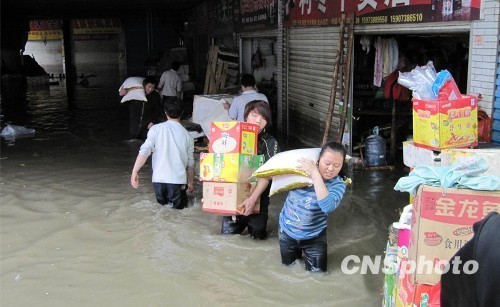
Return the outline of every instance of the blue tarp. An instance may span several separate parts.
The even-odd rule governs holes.
[[[403,192],[408,192],[413,195],[416,195],[419,185],[423,184],[433,186],[438,186],[446,188],[466,188],[476,190],[496,191],[500,190],[500,176],[494,175],[488,175],[482,174],[489,169],[489,166],[483,157],[475,157],[464,162],[455,163],[450,166],[439,167],[433,166],[417,166],[410,172],[409,176],[400,178],[393,189]]]

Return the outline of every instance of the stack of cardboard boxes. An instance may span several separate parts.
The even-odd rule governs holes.
[[[256,169],[264,163],[264,157],[261,155],[257,155],[257,145],[258,125],[242,122],[231,121],[233,122],[211,122],[210,131],[209,153],[200,153],[200,173],[199,177],[203,184],[203,210],[222,215],[237,215],[241,213],[241,208],[237,208],[251,193],[255,187],[256,183],[251,181],[251,176]],[[260,208],[258,204],[254,207],[254,213],[258,213]]]
[[[472,225],[492,211],[500,211],[500,193],[496,191],[481,191],[466,189],[445,188],[421,185],[415,197],[410,197],[410,201],[413,205],[410,234],[404,233],[405,229],[399,229],[398,236],[403,236],[408,239],[389,241],[387,253],[394,253],[390,247],[396,246],[399,251],[398,256],[398,271],[386,273],[383,306],[440,306],[440,278],[445,266],[453,256],[473,235]],[[403,161],[411,169],[419,165],[434,166],[448,166],[457,161],[463,161],[476,155],[483,157],[490,165],[489,174],[498,174],[500,170],[497,157],[500,153],[498,149],[479,150],[469,148],[477,145],[477,97],[459,94],[456,99],[427,101],[413,98],[413,141],[403,142]]]

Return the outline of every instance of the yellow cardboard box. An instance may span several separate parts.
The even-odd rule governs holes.
[[[248,182],[254,171],[264,163],[264,155],[253,155],[234,153],[225,154],[213,153],[200,153],[200,171],[199,179],[202,181],[229,182]]]
[[[415,143],[421,146],[437,150],[446,148],[476,146],[478,142],[477,97],[464,95],[460,99],[443,101],[437,100],[430,100],[412,99],[413,105],[413,139]]]
[[[238,207],[245,199],[249,197],[256,185],[256,183],[235,183],[213,182],[203,182],[203,203],[202,210],[222,215],[236,215],[240,214],[238,211]],[[260,207],[259,198],[254,208],[253,213],[260,213]]]

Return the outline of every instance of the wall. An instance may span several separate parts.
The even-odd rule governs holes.
[[[491,115],[494,97],[496,74],[496,60],[498,52],[498,48],[500,5],[498,0],[484,0],[482,10],[482,20],[472,21],[471,28],[471,40],[470,45],[472,50],[470,55],[468,92],[472,94],[481,94],[483,98],[479,106]]]
[[[116,35],[110,35],[109,40],[90,40],[74,41],[74,51],[76,71],[78,78],[78,82],[82,81],[81,75],[88,76],[89,85],[101,87],[106,86],[115,86],[120,83],[119,76],[119,65],[118,61],[119,57],[118,39]]]
[[[59,74],[63,74],[64,72],[63,51],[62,40],[49,40],[45,42],[41,41],[28,41],[25,48],[24,55],[28,55],[34,57],[38,64],[43,67],[48,74],[52,74],[57,78]]]

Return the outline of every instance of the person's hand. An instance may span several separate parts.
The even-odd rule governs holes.
[[[239,213],[246,216],[253,214],[253,212],[256,202],[251,200],[248,198],[247,197],[238,207],[238,213]]]
[[[187,192],[191,192],[194,191],[194,187],[193,183],[188,183],[187,186]]]
[[[225,110],[229,110],[230,106],[231,105],[227,102],[225,102],[224,101],[223,106]]]
[[[139,185],[139,177],[138,173],[132,173],[130,180],[130,184],[131,182],[132,187],[137,189]]]
[[[304,171],[311,179],[315,173],[318,173],[318,169],[315,162],[312,160],[305,158],[301,158],[298,160],[298,164],[299,163],[297,167],[298,169]]]
[[[124,88],[122,86],[119,90],[119,95],[122,96],[126,95],[128,91]]]
[[[152,122],[150,122],[147,127],[147,129],[149,129],[155,124]]]

